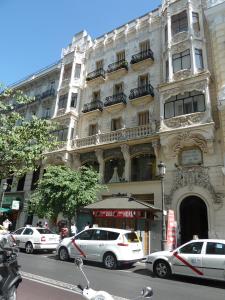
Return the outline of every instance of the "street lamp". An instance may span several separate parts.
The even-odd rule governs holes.
[[[4,182],[2,188],[2,194],[0,206],[0,215],[2,215],[2,211],[1,213],[4,198],[4,195],[7,189],[8,185],[6,182]]]
[[[161,241],[161,250],[166,250],[166,241],[167,243],[166,236],[166,228],[165,211],[164,194],[164,178],[166,171],[166,167],[165,165],[161,160],[159,164],[158,163],[159,174],[161,182],[162,206],[162,219],[161,232],[162,236]]]

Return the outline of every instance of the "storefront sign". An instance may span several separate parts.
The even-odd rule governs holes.
[[[94,217],[103,218],[143,218],[145,213],[140,210],[93,210],[93,215]]]
[[[15,210],[19,210],[20,206],[20,201],[14,200],[12,202],[12,209]]]
[[[175,218],[174,211],[172,210],[168,210],[167,230],[167,248],[168,250],[172,250],[176,248],[177,246],[177,221],[176,223]]]

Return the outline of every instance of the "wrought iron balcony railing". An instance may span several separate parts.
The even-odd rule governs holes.
[[[123,93],[119,93],[108,97],[106,97],[104,104],[105,107],[120,103],[122,103],[126,104],[126,100],[127,96]]]
[[[99,110],[102,111],[103,109],[103,102],[99,100],[98,100],[85,104],[84,105],[82,112],[85,113],[95,110]]]
[[[127,71],[128,69],[128,62],[125,60],[122,60],[118,61],[109,65],[108,66],[107,73],[110,73],[120,69],[125,68]]]
[[[41,94],[35,95],[35,101],[37,100],[41,100],[48,97],[53,96],[55,96],[55,90],[56,89],[52,88],[48,90],[47,90]]]
[[[129,98],[130,100],[144,96],[148,95],[152,95],[150,96],[154,97],[154,90],[151,84],[146,84],[148,85],[144,85],[137,88],[132,89],[130,92]]]
[[[94,71],[87,74],[87,76],[86,81],[90,81],[99,77],[101,77],[105,78],[105,70],[103,68],[99,68],[101,69],[98,69]]]
[[[147,49],[149,50],[142,51],[139,53],[132,56],[130,63],[133,64],[137,63],[146,59],[151,58],[154,62],[154,57],[153,53],[151,49]]]

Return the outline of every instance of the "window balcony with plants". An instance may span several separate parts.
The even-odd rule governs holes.
[[[136,70],[141,69],[143,66],[148,67],[154,62],[154,57],[153,53],[151,49],[147,49],[149,50],[142,51],[132,56],[130,63],[131,64],[133,69]]]
[[[154,89],[150,83],[142,86],[140,86],[131,90],[130,93],[129,98],[132,104],[136,106],[136,105],[140,105],[145,104],[152,101],[154,97]]]
[[[107,73],[109,78],[112,79],[116,79],[126,74],[128,70],[128,62],[125,60],[120,60],[118,61],[108,65]]]
[[[105,101],[104,102],[104,108],[107,110],[121,109],[127,103],[126,101],[127,97],[123,92],[121,93],[115,94],[111,96],[106,97]]]

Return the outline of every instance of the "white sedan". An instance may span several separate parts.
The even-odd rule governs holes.
[[[211,239],[200,239],[198,240],[193,240],[183,245],[172,251],[162,251],[153,253],[147,256],[145,264],[147,269],[151,271],[156,275],[161,278],[166,278],[173,274],[177,274],[195,277],[212,279],[225,281],[225,240]]]
[[[25,249],[26,253],[30,254],[34,252],[34,250],[47,250],[52,251],[56,250],[56,248],[59,242],[60,237],[47,228],[35,227],[24,227],[17,229],[13,234],[13,236],[19,248],[24,249]]]

